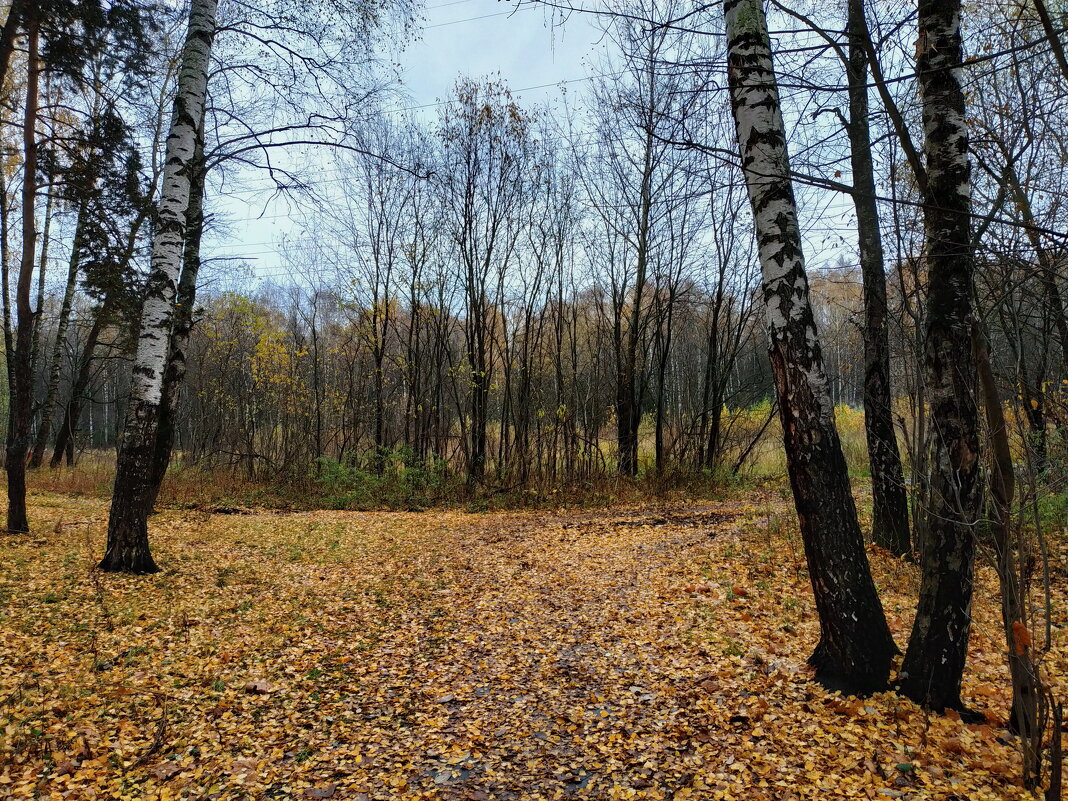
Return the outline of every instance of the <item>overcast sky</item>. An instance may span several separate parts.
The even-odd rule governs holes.
[[[420,40],[411,45],[400,59],[405,66],[404,85],[416,105],[433,103],[449,96],[457,75],[464,74],[477,78],[499,73],[514,90],[519,90],[527,105],[535,105],[560,92],[555,85],[561,82],[581,80],[589,75],[588,56],[605,47],[591,15],[575,14],[562,26],[552,27],[541,7],[530,3],[516,9],[515,4],[498,0],[432,0],[425,12],[426,23]]]
[[[581,92],[607,46],[592,15],[575,14],[562,26],[552,26],[542,8],[529,4],[519,7],[502,0],[430,0],[423,12],[424,22],[419,37],[402,52],[383,54],[401,64],[396,99],[386,106],[400,110],[412,110],[428,121],[436,120],[440,104],[449,98],[458,76],[504,78],[522,104],[529,108],[559,99],[561,84],[571,92]],[[240,191],[215,205],[230,221],[227,230],[209,238],[204,256],[245,258],[257,276],[278,279],[285,273],[278,254],[280,238],[301,235],[302,214],[290,219],[291,208],[283,201],[264,202],[264,192]],[[209,270],[219,281],[237,262],[218,263],[221,269]]]

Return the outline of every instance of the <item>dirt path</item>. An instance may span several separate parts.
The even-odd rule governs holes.
[[[444,797],[518,797],[536,788],[549,797],[655,787],[668,795],[689,779],[685,772],[663,775],[657,770],[666,757],[676,764],[689,750],[687,715],[677,702],[693,675],[678,672],[670,655],[673,619],[664,616],[661,575],[686,552],[703,549],[731,514],[706,511],[691,519],[666,525],[662,517],[645,515],[567,523],[545,520],[509,527],[494,523],[456,534],[450,588],[439,591],[444,617],[435,627],[437,636],[408,644],[420,654],[397,684],[407,683],[440,709],[419,727],[429,759],[416,774],[434,779]]]

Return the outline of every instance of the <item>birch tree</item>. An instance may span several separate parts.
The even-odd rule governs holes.
[[[148,545],[147,519],[152,491],[152,467],[178,278],[182,267],[186,222],[198,132],[204,114],[210,56],[216,25],[217,0],[193,0],[166,147],[166,160],[154,234],[150,272],[146,286],[123,440],[118,457],[105,556],[99,566],[105,571],[153,574],[157,569]]]
[[[152,509],[168,467],[175,440],[175,422],[180,390],[187,370],[186,353],[194,322],[197,282],[201,265],[200,250],[205,224],[205,215],[203,207],[206,171],[204,160],[203,123],[201,119],[193,160],[189,163],[191,176],[181,274],[177,285],[175,307],[165,368],[150,481],[146,503]]]
[[[930,472],[921,560],[922,576],[917,612],[901,673],[901,691],[915,701],[935,710],[961,707],[960,690],[969,637],[976,525],[981,507],[980,450],[978,433],[977,372],[972,346],[973,247],[971,240],[971,193],[969,143],[962,78],[961,0],[920,0],[916,68],[922,106],[927,179],[923,197],[926,262],[929,278],[924,362],[931,414]]]
[[[754,216],[770,342],[770,352],[790,479],[821,626],[821,638],[810,660],[823,684],[855,692],[870,692],[885,688],[895,647],[869,569],[828,388],[810,298],[788,160],[785,133],[765,16],[760,0],[725,0],[729,87],[744,175]]]

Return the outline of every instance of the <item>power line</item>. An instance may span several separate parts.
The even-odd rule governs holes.
[[[421,26],[425,29],[435,28],[448,26],[496,17],[513,15],[521,11],[534,9],[534,6],[521,6],[511,10],[502,12],[497,12],[461,19]]]
[[[434,10],[438,9],[466,3],[474,1],[472,0],[451,0],[451,2],[448,2],[426,6],[426,10]]]

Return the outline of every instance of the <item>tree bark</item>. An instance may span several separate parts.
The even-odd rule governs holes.
[[[1015,477],[1007,426],[990,361],[989,348],[985,334],[976,326],[973,332],[974,348],[992,454],[992,462],[989,479],[993,518],[991,522],[996,550],[996,562],[1001,592],[1002,613],[1013,692],[1013,697],[1009,718],[1009,728],[1021,736],[1024,784],[1032,790],[1037,784],[1041,773],[1041,744],[1043,732],[1039,723],[1042,688],[1036,661],[1023,633],[1030,629],[1019,568],[1019,550],[1012,533],[1011,511],[1015,490]]]
[[[467,324],[474,329],[469,336],[467,357],[470,371],[470,450],[468,458],[468,484],[472,490],[481,483],[485,475],[487,452],[487,430],[489,390],[490,389],[485,340],[485,318],[486,314],[484,298],[481,290],[476,289],[474,293],[476,300],[473,308],[477,310],[478,319]]]
[[[618,470],[621,475],[637,477],[639,466],[638,454],[641,416],[641,400],[638,389],[638,355],[643,319],[642,306],[648,271],[651,223],[654,133],[652,120],[647,120],[646,124],[639,203],[639,214],[636,247],[636,271],[621,367],[617,375],[617,428]],[[650,93],[655,78],[650,74]],[[651,71],[653,62],[649,61]]]
[[[2,88],[6,80],[6,76],[14,48],[17,31],[22,21],[24,0],[12,0],[9,7],[9,13],[0,32],[0,88]]]
[[[48,187],[46,204],[41,235],[41,250],[38,262],[38,277],[36,305],[38,316],[43,312],[45,301],[45,281],[47,273],[47,266],[50,244],[55,194],[54,175],[50,169],[48,177]],[[41,330],[41,325],[34,325],[30,358],[31,374],[35,373],[38,365]]]
[[[725,0],[729,84],[742,164],[755,221],[770,339],[770,350],[790,478],[821,626],[821,638],[810,661],[823,685],[866,694],[885,688],[895,648],[868,565],[827,384],[811,305],[789,168],[785,134],[765,17],[760,0]]]
[[[25,19],[27,39],[27,71],[24,110],[23,141],[24,151],[22,205],[22,255],[16,288],[16,311],[17,317],[10,397],[11,410],[6,463],[8,490],[7,529],[9,533],[27,533],[29,529],[26,505],[26,458],[29,446],[32,411],[32,373],[31,354],[35,317],[30,298],[36,250],[36,231],[35,204],[37,192],[37,152],[36,125],[38,113],[39,71],[39,20],[32,14]]]
[[[0,281],[2,293],[2,305],[6,388],[8,396],[7,413],[7,427],[5,433],[5,446],[9,444],[13,431],[11,416],[12,412],[10,401],[11,388],[14,383],[14,338],[12,324],[10,282],[10,250],[9,246],[10,224],[10,201],[5,173],[0,169]]]
[[[848,0],[848,57],[849,111],[848,130],[853,178],[853,198],[857,219],[859,258],[863,279],[864,321],[864,396],[865,426],[873,493],[872,540],[898,557],[910,552],[908,507],[900,455],[892,417],[892,398],[887,320],[887,290],[870,139],[867,58],[863,38],[867,31],[862,0]]]
[[[976,398],[977,371],[972,346],[972,287],[974,266],[970,230],[970,166],[964,95],[959,78],[961,63],[960,0],[919,0],[919,38],[916,66],[922,104],[928,179],[923,198],[927,266],[929,279],[925,351],[926,386],[931,410],[931,457],[921,561],[922,577],[916,617],[901,672],[901,692],[930,709],[961,708],[960,688],[969,638],[975,543],[974,536],[981,503],[980,460]]]
[[[65,409],[49,465],[50,469],[56,469],[65,456],[69,467],[73,464],[73,440],[81,418],[82,402],[91,379],[93,355],[101,333],[107,324],[110,311],[110,300],[106,298],[102,305],[97,309],[92,326],[85,341],[77,373],[72,384],[70,399]]]
[[[41,466],[43,458],[52,429],[54,411],[60,383],[62,353],[67,331],[77,283],[84,226],[84,217],[87,212],[87,205],[84,201],[79,207],[69,264],[67,279],[53,346],[46,395],[42,408],[41,423],[36,436],[29,466],[35,469]]]
[[[1059,68],[1067,81],[1068,79],[1068,57],[1060,40],[1060,33],[1054,24],[1044,0],[1032,0],[1034,6]]]
[[[190,169],[191,179],[181,276],[177,288],[175,309],[169,345],[152,466],[151,484],[148,491],[148,511],[153,510],[171,458],[175,439],[177,407],[181,388],[187,369],[186,351],[194,323],[193,316],[196,300],[197,279],[201,263],[200,250],[205,221],[203,206],[206,172],[202,123],[198,133],[193,162]]]
[[[657,399],[655,417],[655,469],[658,474],[663,474],[666,469],[665,415],[666,405],[666,380],[672,344],[676,287],[674,277],[668,292],[665,328],[661,335],[659,359],[657,378]]]
[[[707,355],[703,378],[702,401],[697,452],[697,466],[713,473],[719,460],[721,419],[723,402],[723,377],[725,365],[720,364],[720,322],[724,306],[724,264],[721,262],[707,340]]]
[[[1002,148],[1005,159],[1003,175],[1022,221],[1025,234],[1035,253],[1045,291],[1047,308],[1057,332],[1061,347],[1062,371],[1068,375],[1068,322],[1058,284],[1057,266],[1053,248],[1044,246],[1039,234],[1030,197],[1024,187],[1014,164],[1012,154]],[[1037,388],[1041,394],[1041,383]]]
[[[193,0],[167,142],[163,186],[158,206],[150,271],[145,292],[123,439],[119,450],[109,523],[107,549],[99,567],[110,572],[151,573],[158,571],[150,551],[147,528],[152,482],[152,468],[177,286],[181,267],[196,144],[204,113],[211,48],[216,25],[217,0]]]

